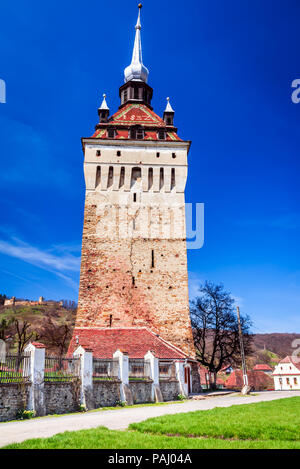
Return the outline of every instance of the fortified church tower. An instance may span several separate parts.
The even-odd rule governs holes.
[[[88,331],[101,341],[111,330],[115,349],[122,346],[122,338],[126,332],[128,341],[140,340],[136,334],[137,330],[151,331],[153,335],[170,343],[190,357],[195,357],[189,311],[185,216],[185,198],[184,193],[187,175],[187,156],[191,142],[181,140],[174,125],[174,111],[167,97],[167,105],[162,118],[154,113],[151,104],[153,89],[147,84],[149,71],[142,63],[140,9],[140,4],[131,64],[124,70],[125,82],[119,89],[121,103],[117,112],[111,116],[105,97],[98,111],[99,121],[92,137],[82,139],[86,190],[78,312],[74,336],[79,344]]]

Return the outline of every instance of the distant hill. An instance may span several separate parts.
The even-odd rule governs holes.
[[[71,338],[75,322],[76,308],[67,308],[58,303],[52,304],[34,305],[0,306],[0,336],[1,336],[1,327],[4,321],[8,322],[12,318],[18,319],[21,329],[25,322],[29,324],[27,335],[33,333],[31,340],[38,340],[44,343],[49,353],[57,354],[61,343],[64,343],[63,349],[65,353]],[[8,343],[11,351],[14,352],[17,350],[17,341],[16,328],[14,322],[2,332],[3,336],[12,338]]]
[[[292,333],[271,333],[269,334],[256,334],[254,338],[254,348],[256,352],[266,350],[271,352],[276,355],[281,359],[288,355],[292,355],[293,351],[295,350],[292,346],[293,341],[296,339],[300,339],[300,334]]]

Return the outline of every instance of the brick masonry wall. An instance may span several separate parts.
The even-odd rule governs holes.
[[[151,402],[152,402],[152,381],[149,381],[142,380],[138,381],[130,381],[129,384],[133,399],[133,403],[136,404]]]
[[[95,381],[93,384],[93,388],[94,404],[95,408],[111,406],[114,406],[116,402],[121,400],[120,395],[120,382],[114,381],[102,381],[100,382]]]
[[[70,412],[77,412],[79,404],[79,399],[80,387],[78,383],[67,382],[65,383],[45,383],[44,386],[45,399],[46,409],[46,414],[62,414]]]
[[[164,401],[168,401],[177,400],[178,396],[180,392],[179,384],[177,380],[173,380],[171,381],[160,381],[160,388],[163,398]]]
[[[11,383],[7,384],[0,384],[0,421],[12,420],[16,418],[17,411],[22,409],[26,409],[28,398],[29,385],[23,384],[14,384]]]
[[[106,212],[103,208],[103,199],[95,194],[88,194],[86,200],[83,234],[81,268],[78,308],[76,327],[109,327],[111,314],[113,327],[131,327],[146,326],[190,355],[194,357],[194,349],[189,312],[188,297],[188,284],[186,246],[185,239],[149,239],[145,238],[105,239],[99,232],[98,226],[104,211],[107,218],[113,209],[108,205]],[[152,267],[152,249],[154,253],[154,267]]]

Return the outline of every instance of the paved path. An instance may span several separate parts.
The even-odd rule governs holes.
[[[268,392],[256,393],[259,395],[243,397],[236,395],[231,395],[216,397],[211,397],[198,401],[190,400],[183,403],[178,403],[160,406],[150,406],[93,412],[82,414],[65,415],[57,417],[47,417],[25,421],[15,422],[0,423],[0,447],[4,446],[10,443],[23,441],[32,438],[49,437],[60,432],[79,430],[93,428],[100,426],[104,426],[111,429],[125,430],[130,423],[143,421],[148,418],[161,416],[167,414],[173,414],[199,410],[205,410],[217,407],[227,407],[234,405],[267,401],[295,396],[300,396],[300,391],[282,391],[280,392]]]

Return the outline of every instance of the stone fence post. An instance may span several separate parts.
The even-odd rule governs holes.
[[[121,382],[120,387],[120,397],[122,401],[127,403],[127,405],[132,405],[133,401],[132,394],[129,385],[129,359],[128,354],[124,352],[124,353],[118,350],[113,354],[113,359],[118,359],[119,363],[119,368],[118,377]]]
[[[80,377],[81,381],[80,398],[80,404],[85,406],[89,410],[94,408],[93,383],[93,356],[92,351],[86,348],[79,346],[74,352],[72,357],[80,359]]]
[[[33,410],[36,416],[43,416],[46,414],[46,410],[44,394],[44,380],[45,358],[45,345],[37,342],[33,342],[28,344],[24,351],[30,354],[30,362],[29,375],[31,386],[30,386],[28,402],[27,406],[29,410]]]
[[[149,351],[148,351],[144,357],[144,360],[149,363],[149,378],[153,381],[152,388],[152,401],[157,402],[162,402],[163,400],[159,384],[159,362],[158,358],[156,358],[153,352]]]

